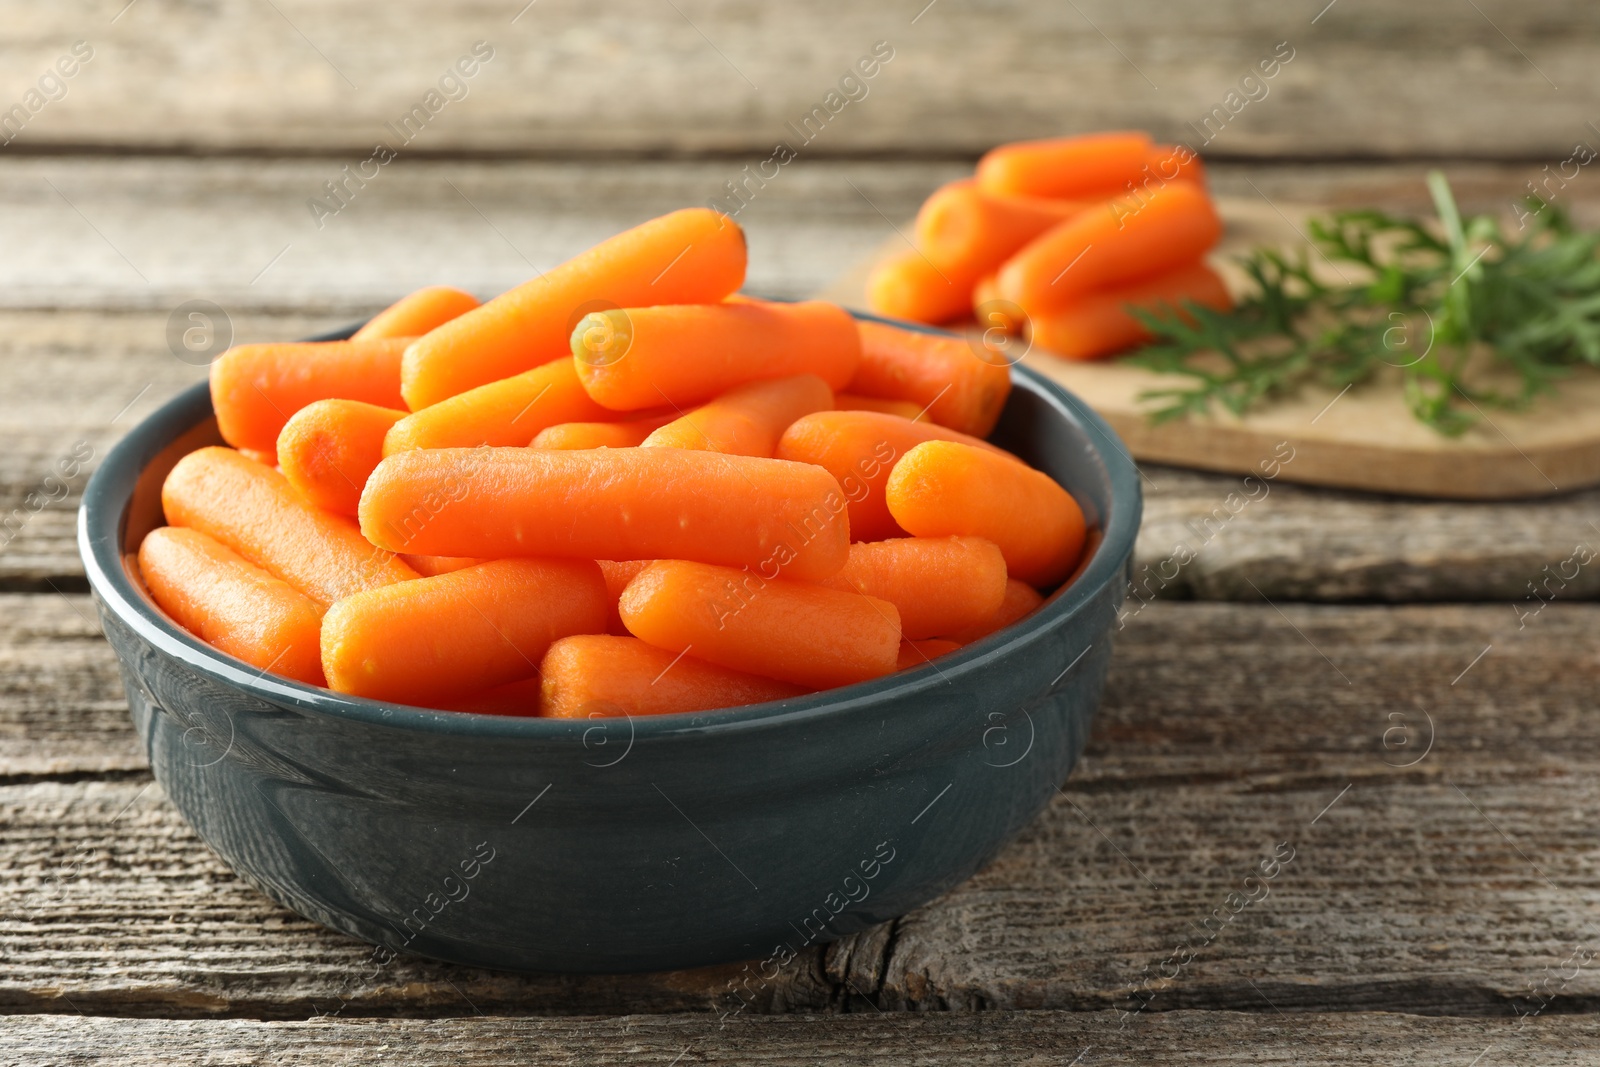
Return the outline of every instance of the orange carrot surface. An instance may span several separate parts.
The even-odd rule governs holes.
[[[542,429],[530,443],[530,447],[572,450],[606,447],[639,447],[651,433],[679,417],[675,410],[667,414],[625,421],[577,422],[562,423]]]
[[[406,554],[399,557],[421,575],[430,576],[447,573],[488,561],[482,558],[432,555]]]
[[[888,257],[874,266],[866,282],[867,306],[877,314],[924,323],[939,324],[966,317],[973,305],[973,290],[979,276],[977,272],[942,270],[919,251],[911,251]]]
[[[818,465],[836,478],[848,501],[850,536],[859,541],[877,541],[906,534],[890,514],[883,493],[892,466],[915,445],[932,440],[955,440],[1006,455],[980,439],[923,420],[910,420],[891,415],[862,411],[817,412],[797,420],[782,434],[775,454],[778,459]]]
[[[235,446],[266,451],[274,450],[279,433],[290,417],[306,405],[321,399],[350,399],[391,408],[405,407],[399,392],[401,358],[408,341],[403,338],[382,340],[240,345],[226,351],[210,367],[210,389],[222,438]]]
[[[409,552],[490,557],[541,556],[593,559],[695,559],[814,580],[839,571],[848,555],[849,527],[845,500],[832,474],[807,464],[668,448],[561,450],[517,448],[408,451],[387,457],[370,477],[361,505],[361,528],[377,545]]]
[[[996,276],[1001,297],[1017,304],[1032,318],[1061,309],[1088,292],[1136,281],[1197,260],[1220,238],[1221,224],[1206,192],[1193,182],[1172,182],[1138,198],[1131,196],[1111,200],[1053,228],[1012,257]]]
[[[352,520],[323,510],[305,501],[281,474],[223,447],[206,447],[184,456],[172,469],[162,487],[162,503],[168,523],[200,530],[285,582],[323,607],[361,591],[417,578],[417,573],[393,555],[368,543]]]
[[[617,561],[597,560],[606,584],[610,606],[606,632],[613,635],[627,636],[628,632],[620,617],[618,602],[623,591],[634,578],[653,561],[647,560]]]
[[[648,566],[625,590],[619,607],[630,633],[672,654],[683,652],[728,668],[817,689],[859,682],[894,671],[898,656],[901,629],[895,606],[875,598],[782,578],[765,580],[750,571],[668,559]]]
[[[613,413],[592,401],[579,382],[571,360],[558,360],[512,377],[473,388],[409,415],[390,430],[384,440],[385,456],[410,449],[524,445],[545,428],[561,423],[609,418]]]
[[[918,213],[915,226],[916,244],[932,263],[948,275],[954,272],[964,277],[986,275],[998,269],[1005,260],[1036,237],[1096,202],[1009,196],[983,192],[971,178],[947,184],[930,195]],[[1106,196],[1121,191],[1108,188]]]
[[[465,696],[451,698],[438,702],[437,706],[442,710],[512,717],[531,717],[539,714],[542,679],[535,675]]]
[[[572,334],[571,346],[580,380],[596,402],[617,410],[698,404],[742,384],[803,374],[816,374],[831,388],[841,388],[854,375],[861,353],[854,319],[842,307],[821,300],[793,303],[742,302],[631,308],[593,314],[582,320]]]
[[[1148,330],[1128,311],[1129,306],[1168,313],[1176,313],[1190,319],[1181,304],[1191,302],[1225,312],[1233,305],[1224,281],[1206,264],[1197,261],[1152,277],[1087,294],[1057,311],[1029,318],[1027,326],[1032,342],[1056,355],[1083,361],[1109,355],[1151,339]]]
[[[844,411],[869,411],[895,415],[907,419],[915,419],[923,415],[925,406],[906,400],[896,400],[850,393],[839,393],[835,395],[834,409]]]
[[[541,665],[542,687],[541,714],[548,717],[580,719],[594,717],[667,714],[736,707],[795,696],[805,692],[802,687],[737,671],[654,647],[633,637],[587,635],[564,638],[552,644]]]
[[[853,543],[846,566],[836,575],[819,583],[831,588],[857,592],[893,603],[899,612],[903,637],[910,639],[932,638],[978,624],[994,615],[1004,599],[1007,576],[1007,563],[996,545],[978,537],[916,537]]]
[[[181,626],[209,644],[259,670],[314,685],[323,685],[319,648],[322,608],[285,583],[202,532],[174,527],[160,527],[148,533],[138,553],[140,574],[154,601]]]
[[[1063,580],[1079,557],[1085,538],[1085,519],[1076,501],[1046,474],[992,452],[949,441],[930,441],[915,447],[896,463],[884,490],[889,510],[900,526],[918,537],[975,536],[994,541],[1004,556],[1010,575],[1042,588]]]
[[[834,395],[825,381],[810,374],[742,385],[652,432],[642,443],[647,447],[672,447],[703,450],[735,455],[772,457],[782,433],[798,418],[817,411],[832,410]]]
[[[570,338],[578,319],[596,307],[625,307],[716,302],[739,289],[747,267],[744,232],[730,217],[702,207],[674,211],[608,239],[555,268],[446,323],[416,341],[407,352],[403,372],[405,398],[413,411],[474,387],[507,378],[569,354]]]
[[[957,642],[945,639],[932,638],[917,640],[902,640],[899,650],[896,669],[901,670],[913,669],[930,663],[938,657],[957,650],[960,646]]]
[[[1010,143],[992,149],[981,158],[976,169],[978,186],[984,191],[997,194],[1075,199],[1117,195],[1125,190],[1126,182],[1139,180],[1152,144],[1148,134],[1130,131],[1111,132]]]
[[[1152,144],[1146,155],[1146,169],[1140,178],[1134,180],[1136,187],[1144,187],[1147,182],[1158,184],[1165,181],[1184,180],[1200,183],[1205,182],[1205,169],[1200,157],[1192,149],[1180,144]]]
[[[397,422],[406,417],[406,412],[357,401],[336,399],[312,402],[293,415],[279,434],[277,452],[284,475],[300,494],[317,506],[353,517],[357,512],[361,490],[375,465],[382,459],[384,435]]]
[[[385,338],[415,338],[479,306],[479,300],[464,291],[446,286],[433,286],[420,289],[408,295],[375,316],[353,334],[351,340],[367,340]]]
[[[245,457],[269,467],[278,467],[278,461],[276,450],[265,450],[242,448],[237,450]]]
[[[1044,602],[1040,593],[1027,583],[1014,578],[1008,578],[1004,598],[1000,606],[994,614],[982,622],[945,636],[949,640],[961,645],[968,644],[1021,620],[1039,607]]]
[[[987,360],[968,338],[911,331],[880,323],[864,321],[858,323],[862,349],[861,363],[849,387],[852,392],[872,396],[909,400],[923,405],[931,422],[982,438],[993,430],[1011,390],[1009,367],[1004,360]]]
[[[593,561],[501,559],[443,574],[355,594],[331,606],[323,620],[321,638],[323,668],[332,689],[365,697],[426,706],[537,673],[537,665],[555,639],[578,633],[596,633],[603,630],[607,605],[604,581]]]

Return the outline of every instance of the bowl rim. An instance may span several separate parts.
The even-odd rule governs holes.
[[[78,514],[78,542],[89,585],[105,609],[159,652],[216,682],[279,705],[357,723],[479,739],[588,740],[590,732],[618,722],[617,718],[567,719],[444,711],[351,696],[257,671],[215,649],[167,618],[134,583],[126,568],[121,542],[131,491],[150,459],[190,425],[172,431],[171,423],[204,399],[209,406],[209,384],[202,380],[171,398],[112,446],[86,486]],[[699,712],[623,717],[629,726],[628,743],[812,724],[887,701],[920,695],[971,676],[1088,610],[1108,584],[1117,580],[1132,551],[1144,508],[1135,462],[1113,428],[1078,397],[1035,370],[1013,362],[1011,372],[1082,433],[1094,457],[1104,466],[1110,487],[1109,503],[1101,523],[1102,536],[1087,566],[1031,615],[927,664],[864,682],[779,701]],[[926,333],[959,337],[951,331],[849,309],[854,317]],[[306,340],[338,340],[349,336],[360,324],[314,336]],[[114,498],[121,509],[115,516],[106,514]]]

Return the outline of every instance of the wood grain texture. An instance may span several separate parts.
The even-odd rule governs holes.
[[[1561,964],[1600,935],[1586,888],[1600,875],[1600,850],[1587,824],[1599,796],[1600,732],[1591,713],[1600,673],[1600,608],[1551,604],[1520,629],[1509,607],[1330,608],[1154,603],[1119,631],[1111,684],[1084,759],[1059,798],[988,868],[953,892],[893,924],[805,954],[766,986],[752,1011],[1055,1009],[1127,1011],[1142,1016],[1183,1008],[1261,1010],[1263,995],[1279,1008],[1483,1014],[1588,1011],[1600,1005],[1600,970]],[[13,773],[0,792],[0,1005],[7,1011],[179,1016],[451,1015],[465,1009],[546,1014],[734,1010],[733,967],[629,978],[495,974],[405,958],[370,976],[365,946],[292,917],[237,880],[207,851],[149,780],[46,778]],[[55,717],[7,712],[7,766],[51,734],[97,736],[125,755],[104,675],[92,701],[58,704]],[[1163,966],[1281,842],[1295,849],[1260,903],[1247,906],[1166,980]],[[82,630],[56,618],[61,637],[87,641]],[[1548,986],[1546,967],[1569,976]]]
[[[365,1064],[402,1054],[407,1064],[464,1067],[560,1064],[749,1064],[782,1067],[827,1063],[955,1064],[1054,1067],[1071,1062],[1206,1065],[1258,1064],[1285,1067],[1356,1067],[1419,1062],[1495,1066],[1514,1063],[1575,1064],[1591,1062],[1600,1046],[1600,1024],[1591,1018],[1541,1017],[1520,1025],[1479,1019],[1441,1019],[1379,1013],[1325,1015],[1174,1012],[1119,1030],[1113,1013],[997,1012],[965,1017],[938,1014],[852,1015],[817,1018],[751,1017],[723,1026],[701,1016],[679,1015],[583,1020],[460,1018],[434,1021],[358,1019],[329,1022],[184,1021],[28,1016],[13,1018],[0,1034],[0,1062],[78,1064],[113,1062],[131,1067],[172,1063],[271,1063],[283,1066]]]
[[[842,107],[804,151],[822,154],[932,152],[975,154],[998,141],[1099,128],[1147,127],[1166,138],[1185,137],[1282,41],[1295,57],[1215,138],[1214,150],[1244,156],[1549,155],[1583,137],[1600,81],[1591,58],[1600,27],[1592,4],[1562,0],[1532,6],[1501,0],[1465,5],[1439,0],[1399,5],[1346,0],[1331,9],[1248,0],[1198,5],[1170,0],[944,3],[768,5],[746,0],[681,0],[677,3],[477,2],[445,7],[406,1],[376,12],[360,3],[191,4],[146,0],[131,10],[85,0],[39,7],[12,0],[0,9],[5,101],[17,100],[75,39],[92,42],[95,57],[26,125],[15,144],[35,149],[88,145],[138,149],[339,152],[358,162],[477,40],[493,46],[495,56],[467,83],[468,96],[440,107],[408,148],[418,152],[736,153],[756,164],[881,39],[895,50],[862,99]]]

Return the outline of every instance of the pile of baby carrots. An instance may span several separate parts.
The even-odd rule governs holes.
[[[184,628],[257,670],[359,696],[453,711],[570,717],[683,712],[750,704],[860,682],[924,663],[1023,618],[1076,568],[1086,537],[1079,504],[1049,477],[986,441],[1010,392],[1008,368],[984,361],[964,340],[859,321],[829,302],[774,303],[744,297],[746,238],[731,218],[697,207],[651,220],[484,304],[450,287],[418,290],[341,342],[238,345],[213,363],[209,385],[223,446],[202,447],[179,460],[162,486],[167,525],[148,534],[137,560],[151,598]]]
[[[1202,257],[1220,238],[1221,226],[1206,189],[1200,158],[1186,146],[1157,144],[1143,132],[1113,132],[1002,145],[982,156],[974,177],[945,184],[926,200],[915,222],[915,249],[877,264],[868,282],[868,304],[881,314],[938,325],[978,317],[980,326],[1026,332],[1033,345],[1072,360],[1106,357],[1149,338],[1128,307],[1183,313],[1185,301],[1226,311],[1232,304],[1224,284]]]

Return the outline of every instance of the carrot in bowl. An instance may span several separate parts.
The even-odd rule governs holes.
[[[211,645],[262,671],[318,686],[324,684],[319,648],[322,609],[307,597],[206,534],[191,529],[162,527],[152,530],[142,541],[138,555],[140,575],[156,604],[183,627]]]
[[[1005,260],[1040,234],[1097,202],[1023,197],[984,192],[972,178],[943,185],[926,199],[915,220],[915,235],[918,248],[942,271],[964,277],[985,275],[998,269]],[[1106,196],[1121,190],[1107,189]]]
[[[784,578],[764,579],[750,571],[677,560],[663,560],[645,569],[624,591],[620,606],[623,621],[635,636],[672,654],[687,653],[720,666],[820,690],[861,681],[893,672],[897,661],[901,627],[895,606],[875,598]]]
[[[368,340],[384,338],[416,338],[479,306],[479,300],[464,291],[446,286],[430,286],[413,292],[376,315],[353,334],[350,340]]]
[[[321,633],[322,665],[331,689],[360,696],[424,706],[532,675],[553,641],[576,633],[597,633],[603,629],[607,607],[605,586],[597,565],[587,560],[499,559],[452,572],[355,594],[334,604],[323,619]]]
[[[993,615],[979,623],[943,636],[947,639],[960,645],[968,644],[1021,620],[1039,607],[1044,602],[1041,594],[1027,583],[1014,578],[1008,578],[1002,603]]]
[[[772,457],[781,434],[800,416],[833,408],[833,393],[823,379],[808,374],[753,383],[731,389],[715,399],[654,431],[642,442],[645,447],[675,447],[749,456]]]
[[[687,208],[656,218],[606,240],[549,271],[440,326],[413,343],[403,362],[403,391],[409,407],[415,411],[469,389],[513,376],[569,354],[575,315],[591,303],[622,307],[719,302],[743,284],[748,253],[742,228],[729,217],[705,208]]]
[[[431,576],[451,572],[488,561],[483,558],[410,554],[403,554],[398,557],[422,576]]]
[[[417,572],[389,552],[373,546],[350,519],[321,509],[304,500],[281,473],[246,458],[231,449],[213,446],[200,449],[180,459],[162,486],[162,504],[168,523],[204,532],[324,607],[360,591],[418,578]]]
[[[581,386],[571,360],[557,360],[512,377],[473,388],[406,416],[387,433],[383,446],[385,456],[412,449],[424,449],[524,445],[545,428],[561,423],[608,418],[613,414],[593,401]]]
[[[579,421],[562,423],[547,427],[539,432],[530,443],[530,447],[569,450],[575,450],[605,447],[639,447],[654,430],[680,417],[675,409],[663,414],[658,414],[645,418],[621,421]]]
[[[973,289],[978,280],[979,273],[938,268],[920,251],[912,250],[901,254],[887,257],[874,266],[866,281],[867,306],[876,314],[930,324],[943,324],[969,315],[973,302]]]
[[[580,321],[571,336],[571,349],[580,379],[592,398],[606,407],[624,411],[668,405],[680,406],[701,403],[741,384],[805,374],[816,374],[831,388],[842,388],[854,374],[861,355],[854,319],[842,307],[822,300],[791,303],[743,302],[630,308],[591,314]]]
[[[1224,312],[1232,307],[1231,297],[1221,278],[1203,262],[1193,262],[1152,277],[1086,294],[1056,311],[1028,318],[1027,328],[1033,344],[1068,359],[1089,360],[1107,356],[1150,339],[1149,331],[1129,312],[1129,306],[1178,314],[1189,319],[1182,306],[1186,301]]]
[[[948,639],[932,638],[915,640],[902,640],[899,650],[896,669],[901,670],[913,669],[930,663],[938,657],[959,649],[960,645],[956,642]]]
[[[592,559],[695,559],[812,579],[838,572],[848,555],[849,529],[845,499],[832,474],[808,464],[669,448],[562,450],[516,448],[412,450],[387,457],[370,477],[361,502],[361,528],[372,542],[399,551],[488,557],[539,556]]]
[[[577,635],[553,642],[541,665],[541,716],[574,719],[628,715],[654,715],[728,708],[797,696],[806,691],[803,687],[730,669],[653,646],[631,636]]]
[[[886,324],[864,321],[857,323],[861,339],[862,358],[849,390],[862,395],[913,401],[921,405],[932,422],[981,438],[991,433],[1011,390],[1009,367],[1003,360],[992,361],[981,356],[969,339],[900,329]]]
[[[385,432],[406,416],[406,412],[357,401],[332,399],[313,402],[294,413],[278,436],[277,452],[283,474],[300,494],[317,506],[349,516],[356,516],[361,490],[372,470],[382,458]]]
[[[997,545],[978,537],[910,537],[852,544],[846,566],[836,575],[819,583],[830,588],[857,592],[893,603],[899,612],[903,637],[910,639],[930,638],[955,632],[990,618],[999,608],[1005,596],[1008,566]]]
[[[835,393],[834,409],[842,411],[868,411],[894,415],[908,419],[916,419],[924,415],[924,406],[908,400],[889,399],[850,393]]]
[[[1206,176],[1204,165],[1197,153],[1184,144],[1152,144],[1147,154],[1145,176],[1135,180],[1135,184],[1141,186],[1147,181],[1153,181],[1158,184],[1163,181],[1186,180],[1203,184]]]
[[[606,560],[596,560],[606,583],[610,608],[606,632],[613,635],[627,636],[628,632],[621,619],[618,607],[618,602],[623,591],[632,580],[653,561],[649,560],[616,561]]]
[[[226,441],[235,446],[270,452],[287,420],[306,405],[321,399],[350,399],[391,408],[404,408],[399,388],[401,358],[408,342],[406,338],[363,341],[310,342],[240,345],[225,351],[210,367],[210,388],[219,430]]]
[[[893,466],[884,493],[891,514],[901,527],[918,537],[972,536],[994,541],[1004,557],[1011,576],[1044,588],[1064,579],[1081,553],[1085,537],[1085,519],[1076,501],[1049,476],[996,453],[950,441],[928,441],[913,448]]]
[[[1016,142],[995,147],[980,159],[976,171],[978,188],[994,194],[1075,199],[1115,195],[1122,191],[1128,181],[1138,181],[1149,154],[1152,139],[1146,134],[1134,131],[1112,131],[1085,135]]]
[[[1062,309],[1089,292],[1133,282],[1198,260],[1221,236],[1221,223],[1206,192],[1193,182],[1175,181],[1147,193],[1110,200],[1051,229],[1013,256],[999,271],[996,282],[1001,296],[1019,305],[1032,319]]]

